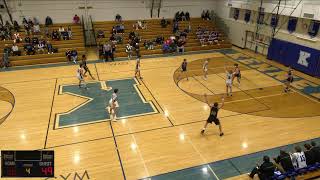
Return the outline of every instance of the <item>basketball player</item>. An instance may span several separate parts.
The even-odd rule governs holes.
[[[232,82],[233,74],[232,70],[227,70],[225,66],[226,76],[226,93],[228,97],[229,95],[232,96]]]
[[[235,78],[236,77],[237,77],[237,81],[240,87],[241,74],[238,64],[236,64],[238,63],[234,64],[234,68],[232,80],[232,85]]]
[[[218,112],[224,105],[224,97],[222,97],[222,105],[221,103],[220,108],[218,102],[216,102],[213,104],[209,104],[207,97],[207,96],[205,93],[204,95],[206,102],[211,109],[210,110],[210,114],[201,132],[201,134],[204,134],[206,128],[208,124],[214,122],[216,126],[217,124],[219,127],[220,136],[222,136],[225,134],[222,131],[222,127],[220,121],[217,116],[218,116]]]
[[[178,80],[180,80],[180,76],[183,74],[185,74],[187,78],[188,81],[187,68],[187,61],[188,60],[184,59],[181,65],[181,74],[179,75]]]
[[[295,148],[296,152],[291,154],[290,154],[292,161],[292,163],[295,169],[297,169],[307,167],[306,161],[306,157],[304,152],[302,150],[300,146],[296,146]]]
[[[83,82],[85,89],[87,89],[86,84],[84,80],[84,77],[83,70],[84,72],[83,68],[83,64],[80,64],[78,69],[77,70],[77,77],[79,81],[79,88],[81,88],[81,85]]]
[[[290,91],[290,87],[292,82],[293,82],[294,78],[293,77],[293,71],[289,65],[288,73],[287,74],[287,78],[285,83],[286,87],[285,86],[284,92],[286,92]]]
[[[86,77],[86,73],[88,72],[91,78],[94,80],[94,78],[91,73],[88,67],[87,66],[87,60],[86,55],[82,55],[82,62],[81,62],[83,66],[83,68],[85,72],[84,73],[84,77]]]
[[[208,68],[208,59],[206,59],[203,65],[204,79],[207,80]]]
[[[142,79],[140,69],[140,58],[137,58],[135,69],[135,77],[138,78],[139,76],[139,79]]]
[[[112,95],[110,100],[109,101],[109,105],[108,109],[110,116],[110,118],[111,120],[116,122],[117,121],[116,118],[117,111],[119,107],[118,99],[117,92],[118,94],[118,89],[114,89],[114,91]]]

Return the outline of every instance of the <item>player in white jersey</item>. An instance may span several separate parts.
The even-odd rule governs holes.
[[[83,64],[80,64],[79,68],[77,70],[77,77],[79,81],[79,88],[83,87],[81,86],[83,83],[84,87],[85,88],[87,89],[87,87],[84,79],[84,75],[83,71],[84,73]]]
[[[301,148],[302,147],[296,146],[295,148],[296,152],[291,154],[290,154],[292,162],[293,165],[295,169],[299,169],[302,168],[307,167],[305,154],[304,153]]]
[[[203,65],[204,79],[207,80],[208,68],[208,59],[206,59]]]
[[[233,74],[232,70],[227,70],[225,66],[226,78],[226,93],[228,97],[229,95],[232,96],[232,84]]]
[[[118,111],[119,106],[117,92],[118,94],[118,89],[114,89],[114,93],[112,95],[110,100],[109,101],[109,106],[107,107],[110,115],[110,119],[113,119],[111,120],[116,121],[117,109]]]
[[[141,68],[140,64],[140,60],[141,59],[137,58],[135,69],[135,77],[141,79],[142,79],[141,73],[140,70],[140,66]]]

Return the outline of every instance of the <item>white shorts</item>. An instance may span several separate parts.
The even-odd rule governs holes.
[[[232,84],[232,80],[227,80],[226,82],[226,86],[230,86],[231,88]]]
[[[203,69],[205,73],[206,72],[209,70],[206,68]]]
[[[113,104],[112,102],[112,99],[110,99],[109,104],[110,107],[114,107],[118,108],[119,106],[118,100],[117,102],[116,100]]]
[[[83,77],[79,75],[77,75],[77,78],[81,81],[83,81]]]

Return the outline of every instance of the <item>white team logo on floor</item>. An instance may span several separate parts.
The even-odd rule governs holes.
[[[306,67],[308,67],[308,63],[309,64],[307,60],[311,55],[310,53],[304,51],[300,51],[300,54],[299,59],[297,63]]]

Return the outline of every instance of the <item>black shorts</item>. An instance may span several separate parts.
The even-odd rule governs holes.
[[[188,70],[186,68],[182,68],[182,72],[186,72]]]
[[[220,125],[220,120],[217,118],[213,117],[209,117],[207,120],[207,122],[212,124],[213,121],[215,124],[216,125]]]
[[[293,82],[293,78],[289,78],[291,77],[287,78],[287,81],[291,83]]]
[[[235,77],[240,78],[241,78],[241,74],[239,73],[240,74],[235,74]]]

